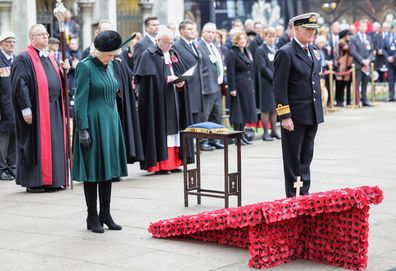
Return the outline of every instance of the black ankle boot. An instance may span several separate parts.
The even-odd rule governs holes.
[[[104,233],[104,231],[103,227],[99,221],[99,217],[94,215],[88,215],[87,220],[86,218],[87,226],[87,230],[90,230],[95,233]]]
[[[100,214],[99,215],[99,219],[100,225],[106,224],[110,230],[121,230],[122,228],[123,227],[119,225],[114,222],[109,211],[110,210],[101,210]]]

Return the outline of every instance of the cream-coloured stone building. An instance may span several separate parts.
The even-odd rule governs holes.
[[[103,19],[107,19],[117,26],[117,30],[125,37],[136,31],[142,31],[143,18],[149,15],[158,16],[161,23],[166,23],[170,21],[177,22],[183,20],[184,8],[184,0],[62,0],[65,7],[70,10],[79,23],[81,43],[82,48],[87,47],[91,43],[94,36],[94,31],[99,21]],[[15,32],[17,40],[17,52],[23,49],[28,43],[28,29],[33,25],[37,23],[43,23],[47,28],[48,32],[52,35],[56,19],[53,15],[53,10],[56,5],[57,0],[0,0],[0,33],[9,30]]]

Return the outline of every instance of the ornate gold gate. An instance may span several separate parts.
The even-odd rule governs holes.
[[[127,38],[129,36],[134,32],[140,31],[142,23],[142,19],[140,13],[140,9],[138,3],[140,2],[137,0],[117,0],[117,29],[123,38]]]

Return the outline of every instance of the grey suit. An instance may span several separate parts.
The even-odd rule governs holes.
[[[373,43],[370,36],[365,35],[365,42],[363,42],[358,33],[353,36],[350,42],[350,53],[353,58],[353,61],[355,65],[356,71],[356,89],[355,91],[359,89],[359,85],[361,84],[361,100],[364,106],[367,104],[367,97],[366,95],[367,85],[370,77],[361,70],[363,66],[362,61],[365,59],[369,59],[371,62],[374,58],[374,48]]]
[[[189,94],[189,98],[191,106],[191,111],[193,115],[193,122],[195,123],[200,120],[198,116],[203,112],[203,105],[202,88],[203,84],[202,79],[202,54],[200,50],[195,46],[197,54],[194,53],[185,40],[181,38],[175,43],[173,47],[177,52],[186,68],[190,68],[197,64],[197,69],[195,73],[192,78],[186,81],[188,89]]]
[[[199,48],[202,54],[202,68],[203,86],[203,90],[204,112],[203,121],[210,121],[221,124],[222,118],[222,98],[219,85],[218,84],[218,69],[217,64],[212,62],[210,58],[211,55],[215,55],[214,52],[211,52],[205,42],[201,39],[199,42]],[[220,54],[219,49],[213,44],[213,50],[215,50]]]

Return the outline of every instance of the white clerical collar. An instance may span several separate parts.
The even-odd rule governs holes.
[[[38,52],[39,53],[39,57],[48,57],[48,52],[45,48],[41,49],[39,49],[32,45]]]
[[[172,64],[169,51],[164,53],[162,54],[164,54],[164,58],[165,64]]]
[[[305,45],[300,42],[295,36],[294,38],[295,40],[301,47],[301,48],[305,49],[303,48],[309,45],[309,43],[308,43]]]

